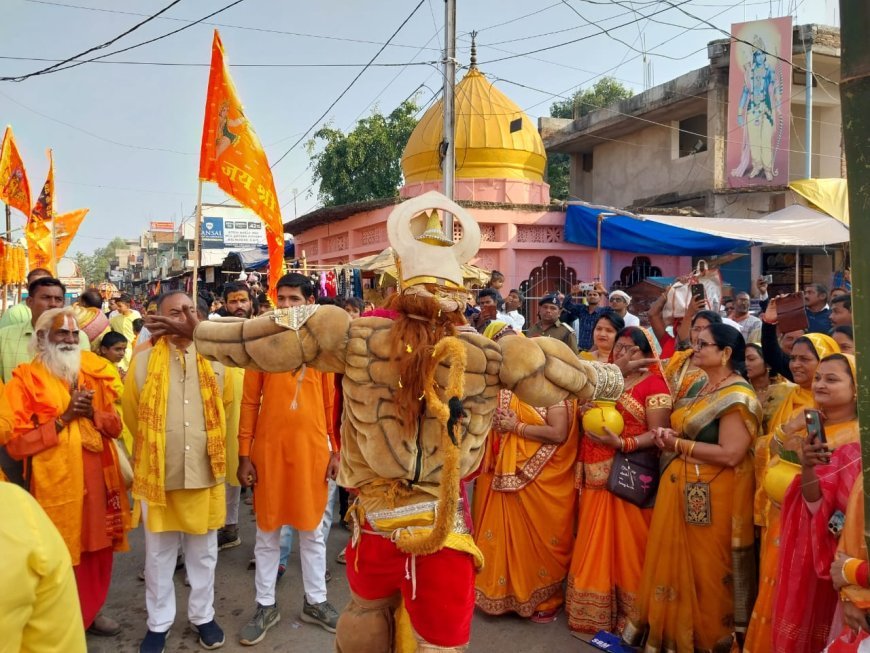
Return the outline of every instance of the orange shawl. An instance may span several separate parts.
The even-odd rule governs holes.
[[[104,445],[104,433],[112,433],[114,438],[121,433],[121,421],[115,408],[117,391],[108,361],[90,352],[82,352],[81,365],[78,382],[81,387],[94,391],[93,403],[95,420],[76,418],[58,434],[58,443],[33,455],[30,462],[31,493],[44,509],[60,532],[70,552],[74,566],[80,559],[84,492],[83,449],[101,453],[107,462],[110,456],[113,465],[104,463],[104,473],[109,495],[114,490],[120,506],[119,536],[115,541],[115,550],[127,548],[123,534],[129,527],[126,493],[122,490],[116,447]],[[40,361],[17,366],[4,391],[13,412],[12,440],[33,431],[35,427],[54,422],[68,407],[71,396],[67,384],[48,371]]]

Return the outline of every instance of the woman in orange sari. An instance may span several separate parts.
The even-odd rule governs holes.
[[[581,440],[577,479],[580,491],[579,521],[567,586],[566,607],[569,628],[576,633],[594,634],[602,630],[620,633],[628,618],[638,618],[636,602],[653,508],[642,508],[616,496],[606,489],[615,451],[654,448],[652,430],[670,424],[672,397],[662,374],[661,363],[657,360],[648,371],[638,370],[625,377],[625,391],[616,406],[626,424],[623,433],[602,439],[586,432]],[[639,327],[628,327],[619,332],[611,358],[617,358],[633,348],[633,358],[652,358],[656,355],[649,334]]]
[[[758,597],[753,608],[751,620],[744,647],[744,653],[768,653],[772,651],[772,616],[778,579],[780,535],[780,503],[783,497],[771,498],[765,489],[765,479],[769,470],[779,465],[781,459],[779,453],[781,448],[797,452],[805,432],[804,409],[815,407],[812,385],[819,362],[824,357],[839,352],[839,347],[833,339],[823,334],[811,333],[803,336],[796,340],[793,347],[789,367],[796,385],[782,403],[769,424],[770,431],[756,443],[755,451],[756,487],[756,521],[761,527],[761,549]],[[796,465],[792,471],[795,476],[800,472]]]
[[[699,334],[694,346],[693,364],[705,372],[707,383],[696,392],[675,402],[670,428],[658,429],[653,438],[662,451],[662,475],[650,530],[638,604],[639,619],[630,621],[623,632],[623,640],[635,645],[644,640],[646,653],[730,652],[736,632],[747,625],[755,580],[754,531],[752,520],[753,476],[750,449],[761,423],[762,411],[751,386],[743,377],[745,344],[741,333],[729,325],[713,324]]]
[[[573,542],[576,493],[573,481],[578,442],[575,402],[569,400],[547,408],[535,408],[521,402],[509,391],[502,389],[496,414],[473,497],[473,518],[476,543],[484,555],[485,565],[476,579],[476,606],[485,613],[495,615],[512,612],[540,623],[553,621],[563,602],[562,586],[569,566]],[[518,337],[504,322],[493,322],[483,333],[497,341],[501,336]]]
[[[831,579],[830,568],[834,561],[838,543],[836,515],[845,513],[850,492],[861,470],[861,449],[858,431],[855,363],[851,356],[834,354],[820,361],[812,388],[816,403],[823,415],[824,439],[805,437],[802,444],[801,473],[789,486],[782,504],[780,561],[776,599],[774,607],[772,650],[793,653],[818,653],[826,647],[838,599]]]

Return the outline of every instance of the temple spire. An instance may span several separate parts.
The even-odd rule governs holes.
[[[470,65],[470,69],[474,70],[477,69],[477,57],[476,40],[477,32],[472,30],[471,35],[471,48]]]

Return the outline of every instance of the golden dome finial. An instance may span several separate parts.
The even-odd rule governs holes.
[[[470,69],[477,69],[477,56],[476,41],[477,31],[472,31],[470,35],[471,35],[471,44],[470,65]]]

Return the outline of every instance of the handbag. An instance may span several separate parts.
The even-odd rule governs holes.
[[[800,330],[805,331],[808,327],[808,320],[806,311],[804,298],[802,293],[793,293],[776,299],[777,321],[777,328],[781,334]]]
[[[610,474],[606,483],[606,487],[612,494],[641,508],[649,508],[653,507],[660,479],[659,460],[658,450],[653,449],[646,449],[627,453],[617,451],[614,456]]]
[[[686,283],[677,282],[669,289],[663,312],[663,316],[666,322],[672,322],[674,318],[680,319],[685,317],[689,304],[692,300],[691,284],[703,284],[706,298],[706,309],[718,312],[720,307],[722,294],[722,280],[720,271],[714,268],[710,268],[707,262],[701,258]]]

